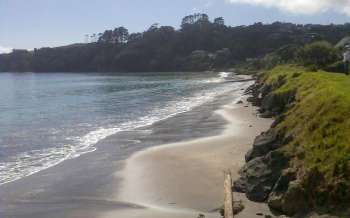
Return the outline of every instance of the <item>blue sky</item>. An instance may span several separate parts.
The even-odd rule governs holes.
[[[183,16],[196,12],[207,13],[211,18],[223,16],[228,24],[233,26],[251,24],[255,22],[270,23],[276,21],[280,21],[300,23],[320,23],[325,24],[350,22],[350,0],[306,0],[300,1],[290,0],[179,0],[173,1],[157,0],[43,0],[0,0],[0,53],[11,48],[24,48],[29,49],[48,46],[57,46],[84,41],[84,35],[88,33],[96,33],[122,25],[128,28],[130,32],[146,30],[153,23],[178,27]]]

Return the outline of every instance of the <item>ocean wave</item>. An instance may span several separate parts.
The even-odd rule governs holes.
[[[229,77],[232,77],[233,73],[234,72],[220,72],[219,75],[221,78],[225,78],[225,79]]]
[[[218,76],[211,78],[200,81],[203,83],[221,83],[226,81],[230,78],[231,78],[236,75],[232,72],[220,72],[219,71]]]

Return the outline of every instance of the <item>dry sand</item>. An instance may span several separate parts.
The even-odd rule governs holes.
[[[209,217],[220,217],[218,212],[212,212],[223,204],[223,173],[226,169],[231,171],[234,179],[238,178],[238,171],[243,166],[245,153],[251,148],[254,138],[262,132],[267,130],[271,124],[272,120],[259,118],[255,108],[245,102],[241,104],[234,104],[228,105],[216,112],[223,116],[228,122],[226,130],[220,135],[191,141],[160,146],[152,148],[136,153],[126,161],[124,170],[115,176],[121,176],[123,180],[121,185],[116,191],[116,199],[145,207],[142,209],[129,209],[112,211],[101,214],[100,218],[131,218],[135,217],[142,218],[181,218],[195,218],[201,213]],[[257,213],[269,214],[269,210],[266,205],[248,201],[244,195],[236,193],[234,195],[235,200],[242,200],[245,206],[244,212],[235,217],[242,217],[249,218],[258,217]]]

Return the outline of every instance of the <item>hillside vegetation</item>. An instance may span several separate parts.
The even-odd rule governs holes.
[[[279,66],[262,75],[260,79],[260,90],[263,97],[262,102],[262,110],[268,111],[278,117],[271,130],[278,135],[277,151],[281,152],[289,161],[287,166],[281,171],[281,175],[272,188],[268,201],[271,207],[291,215],[304,210],[320,210],[324,212],[340,212],[347,208],[350,201],[350,77],[342,74],[329,73],[322,71],[310,72],[301,67],[287,65],[289,66]]]
[[[338,25],[301,25],[277,22],[270,24],[256,23],[252,25],[231,27],[226,25],[224,20],[221,16],[212,20],[205,14],[193,14],[183,18],[179,29],[169,26],[152,25],[142,33],[129,33],[128,29],[120,27],[97,34],[93,34],[89,43],[83,43],[60,47],[50,48],[39,48],[32,51],[22,50],[15,50],[11,53],[0,55],[0,72],[23,72],[27,71],[38,72],[122,72],[138,71],[142,72],[155,71],[198,71],[226,69],[244,61],[263,57],[268,54],[284,47],[281,51],[284,59],[291,58],[290,52],[301,46],[312,42],[324,40],[334,45],[345,37],[350,35],[350,24]]]
[[[266,86],[274,87],[271,95],[279,96],[287,107],[284,115],[285,119],[276,127],[279,131],[283,131],[292,136],[293,140],[290,141],[286,150],[296,154],[295,164],[303,167],[305,171],[312,169],[318,169],[324,176],[325,181],[329,184],[341,183],[350,185],[349,175],[350,169],[350,77],[340,74],[321,72],[308,72],[299,67],[283,66],[274,69],[264,75],[263,82]],[[329,195],[334,194],[330,191]]]

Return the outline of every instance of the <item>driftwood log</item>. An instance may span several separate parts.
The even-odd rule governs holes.
[[[232,188],[232,177],[230,172],[225,172],[224,185],[224,217],[227,218],[234,218],[233,203],[234,202]]]

